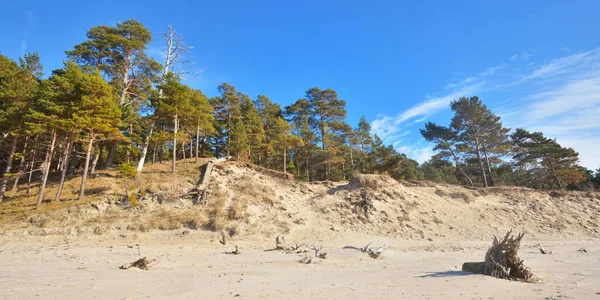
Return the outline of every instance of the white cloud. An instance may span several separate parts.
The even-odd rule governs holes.
[[[563,74],[569,72],[572,67],[585,67],[580,65],[580,63],[585,61],[590,58],[592,59],[597,58],[600,49],[594,49],[594,50],[586,52],[574,54],[572,55],[555,59],[548,63],[536,69],[528,75],[519,80],[514,84],[519,84],[529,80],[542,78],[546,78],[552,76]]]
[[[464,96],[471,96],[481,85],[471,85],[446,95],[429,99],[393,117],[381,115],[371,123],[372,133],[377,134],[385,143],[393,143],[392,138],[396,137],[395,134],[401,130],[405,122],[411,119],[419,117],[424,117],[430,115],[448,107],[450,102]]]
[[[573,148],[580,153],[580,163],[590,169],[597,169],[600,165],[600,157],[597,153],[597,148],[600,143],[600,122],[597,118],[600,114],[600,47],[594,50],[567,55],[549,60],[544,63],[524,61],[532,56],[527,51],[513,55],[516,66],[497,74],[498,70],[505,69],[504,63],[484,70],[474,76],[468,77],[459,82],[448,85],[444,88],[452,90],[445,95],[428,99],[394,116],[380,115],[372,123],[372,132],[378,134],[386,144],[391,144],[399,151],[420,162],[427,160],[434,152],[418,134],[418,129],[424,120],[431,120],[432,116],[447,107],[450,101],[463,97],[485,92],[488,99],[499,99],[494,102],[482,99],[494,112],[499,112],[505,125],[512,128],[522,127],[531,131],[542,131],[547,137],[556,138],[561,145]],[[528,70],[525,75],[519,70]]]
[[[494,75],[497,71],[505,68],[505,65],[500,65],[496,66],[488,68],[484,71],[479,73],[478,75],[483,77],[488,76]]]
[[[27,20],[28,25],[29,27],[33,27],[35,24],[35,19],[32,13],[33,12],[27,11],[25,13]]]
[[[526,51],[516,54],[513,54],[510,58],[510,60],[527,60],[532,57],[532,56],[533,55]]]

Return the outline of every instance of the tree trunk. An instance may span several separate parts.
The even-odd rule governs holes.
[[[545,157],[545,159],[548,164],[550,171],[552,177],[555,182],[555,183],[561,190],[564,189],[564,188],[557,175],[556,174],[554,167],[551,161],[548,157]]]
[[[144,166],[147,153],[150,141],[155,123],[154,121],[151,121],[149,127],[142,149],[140,160],[139,160],[137,168],[137,172],[140,173],[142,172]],[[153,163],[155,160],[155,158],[153,158]]]
[[[113,142],[110,146],[109,152],[107,156],[107,158],[103,166],[103,169],[108,169],[106,168],[112,167],[113,162],[116,151],[117,146],[117,142]]]
[[[37,148],[38,144],[38,138],[40,138],[36,136],[35,143],[35,148],[34,148],[32,161],[29,168],[28,181],[27,185],[26,192],[25,196],[28,197],[30,193],[31,183],[35,165],[36,159],[37,161],[38,153],[39,153]]]
[[[486,161],[489,177],[490,186],[494,186],[495,184],[493,178],[491,166],[490,161],[487,154],[487,151],[485,143],[484,143],[482,148],[484,155],[484,157]]]
[[[309,171],[309,160],[310,159],[306,158],[306,165],[305,163],[306,169],[306,178],[307,182],[310,182]]]
[[[69,165],[68,172],[69,175],[73,175],[75,172],[76,167],[77,169],[78,163],[78,158],[77,145],[74,141],[71,147],[72,147],[72,154]]]
[[[30,137],[27,134],[24,144],[23,150],[17,171],[17,175],[15,179],[13,184],[12,191],[16,191],[18,186],[19,180],[22,174],[25,161],[25,154],[27,150]]]
[[[163,160],[163,155],[164,151],[163,144],[161,141],[159,148],[158,156],[159,162],[160,163],[162,164]]]
[[[8,157],[6,167],[3,174],[2,182],[0,186],[0,203],[2,203],[8,182],[8,175],[11,170],[12,165],[13,161],[14,155],[16,151],[18,141],[18,137],[16,134],[13,138],[13,140]]]
[[[195,156],[195,160],[197,163],[199,156],[199,152],[200,134],[200,130],[199,117],[197,123],[196,140]]]
[[[94,153],[91,167],[90,174],[95,174],[97,164],[99,159],[101,155],[101,151],[100,150],[101,148],[98,144],[94,149]]]
[[[283,153],[283,172],[286,173],[286,149],[284,146]]]
[[[480,166],[481,173],[484,186],[485,187],[487,188],[488,186],[485,170],[481,156],[480,150],[480,146],[478,137],[475,137],[476,148],[478,161]]]
[[[350,151],[351,167],[351,172],[352,176],[354,176],[355,168],[354,160],[353,155],[353,151],[352,147],[350,147]]]
[[[463,175],[468,181],[471,187],[475,186],[474,185],[473,182],[469,176],[465,173],[458,159],[458,158],[454,152],[455,151],[450,150],[451,153],[455,162],[457,168]]]
[[[131,137],[133,132],[133,124],[131,123],[129,123],[128,130],[128,136],[130,139],[131,141]],[[129,147],[127,147],[126,152],[126,163],[129,164],[130,162],[130,152]],[[96,154],[96,152],[93,153]]]
[[[193,144],[193,139],[190,135],[190,142],[189,146],[190,144],[189,153],[189,158],[192,159],[194,157],[193,152],[194,146],[193,148],[194,142]]]
[[[81,181],[79,195],[77,199],[78,200],[82,200],[84,196],[85,192],[85,184],[87,179],[87,175],[90,162],[91,153],[95,136],[93,130],[91,130],[87,148],[85,164]]]
[[[174,118],[174,125],[173,144],[172,163],[172,173],[175,173],[176,161],[176,154],[177,150],[176,145],[177,147],[177,141],[178,123],[178,115],[176,114]]]
[[[153,153],[152,164],[156,163],[157,159],[157,156],[158,148],[157,144],[155,144],[153,149]],[[138,167],[139,169],[139,164]]]
[[[72,146],[74,135],[75,134],[71,133],[68,138],[65,151],[64,150],[63,157],[63,164],[61,168],[61,177],[60,181],[54,201],[59,201],[62,191],[64,185],[64,181],[68,170],[70,154]]]
[[[185,160],[186,158],[185,142],[186,141],[182,141],[181,145],[182,151],[182,159]]]
[[[44,192],[47,181],[48,176],[50,169],[51,160],[54,150],[56,140],[57,136],[55,129],[53,129],[52,132],[51,137],[52,135],[51,144],[47,151],[44,163],[44,168],[42,178],[38,195],[36,209],[38,209],[41,205],[44,196]]]

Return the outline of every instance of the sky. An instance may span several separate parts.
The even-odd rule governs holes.
[[[507,127],[538,131],[579,152],[582,165],[590,169],[600,169],[600,155],[596,155],[600,140],[600,48],[598,13],[600,1],[491,1],[199,1],[61,1],[9,1],[2,4],[0,53],[15,59],[28,52],[39,52],[46,74],[61,67],[65,51],[86,40],[86,31],[95,25],[111,25],[129,19],[135,19],[145,24],[155,36],[147,52],[160,61],[164,60],[164,44],[157,35],[169,24],[182,34],[187,44],[195,46],[187,58],[194,61],[201,78],[186,81],[190,86],[200,89],[209,96],[217,96],[217,85],[226,82],[254,98],[261,93],[283,106],[304,96],[305,91],[311,87],[332,88],[347,102],[348,122],[354,127],[363,114],[371,124],[373,131],[399,151],[420,162],[427,160],[433,154],[432,147],[418,133],[426,121],[447,125],[451,117],[449,102],[460,97],[478,96],[491,110],[500,116]]]

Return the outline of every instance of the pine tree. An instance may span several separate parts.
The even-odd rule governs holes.
[[[36,53],[25,55],[25,59],[20,59],[20,65],[18,65],[12,60],[0,54],[0,130],[2,133],[1,142],[8,138],[11,144],[5,161],[6,165],[0,174],[0,203],[2,203],[8,182],[8,176],[12,168],[17,146],[20,138],[25,134],[23,112],[27,110],[32,103],[33,99],[38,87],[38,76],[41,76],[41,67],[38,55]]]
[[[151,32],[141,23],[135,20],[127,20],[112,27],[102,25],[91,28],[87,34],[88,40],[78,45],[72,50],[66,52],[69,57],[75,59],[79,64],[99,68],[118,93],[120,106],[123,111],[123,117],[128,118],[135,115],[141,101],[145,100],[151,89],[152,84],[158,81],[157,73],[161,70],[160,64],[145,54],[145,50],[152,40]],[[104,167],[112,166],[117,144],[112,142]],[[131,122],[125,122],[129,129]]]
[[[252,100],[246,95],[238,92],[238,97],[240,98],[241,102],[242,119],[245,126],[247,137],[247,142],[249,147],[247,157],[252,161],[258,161],[258,156],[254,160],[254,155],[259,153],[264,146],[263,146],[265,139],[265,134],[263,122]]]
[[[172,137],[173,148],[172,158],[172,173],[175,172],[177,156],[177,148],[178,132],[181,122],[196,120],[193,114],[192,100],[194,96],[193,90],[187,86],[181,83],[181,79],[172,73],[167,73],[163,84],[159,85],[158,89],[163,92],[160,96],[157,90],[151,98],[152,103],[156,110],[154,115],[158,118],[164,121],[172,121],[173,134]]]
[[[427,141],[435,143],[433,151],[440,151],[437,157],[440,158],[452,158],[458,171],[462,174],[469,183],[470,186],[473,186],[473,182],[463,169],[458,153],[457,145],[458,141],[457,133],[450,128],[438,125],[431,122],[427,122],[424,129],[420,129],[420,133]]]
[[[210,99],[213,106],[215,116],[216,128],[220,128],[220,134],[222,139],[224,139],[224,145],[221,147],[224,149],[226,156],[231,156],[231,151],[230,146],[234,133],[232,132],[232,128],[237,119],[241,118],[241,102],[236,90],[235,87],[226,83],[223,83],[217,88],[221,96]]]
[[[489,185],[494,185],[491,164],[491,157],[487,154],[494,153],[495,157],[492,158],[501,163],[500,157],[508,152],[507,143],[509,129],[503,127],[499,117],[495,115],[480,101],[478,97],[474,96],[469,98],[461,98],[451,103],[451,107],[455,115],[452,119],[451,124],[451,128],[457,133],[457,137],[461,143],[458,147],[465,149],[464,152],[474,153],[477,160],[482,178],[482,182],[485,187]],[[486,164],[487,168],[483,166]]]
[[[536,177],[541,177],[541,181],[544,186],[552,186],[559,189],[564,189],[567,184],[577,184],[585,179],[584,173],[578,168],[578,153],[571,148],[564,148],[553,139],[546,138],[541,132],[537,132],[531,133],[519,127],[511,136],[511,141],[516,148],[513,157],[517,166],[522,168]]]
[[[370,148],[372,143],[371,126],[370,126],[363,114],[360,119],[358,125],[354,130],[359,148],[357,155],[359,160],[359,168],[361,173],[365,174],[369,169],[366,160],[371,150]]]

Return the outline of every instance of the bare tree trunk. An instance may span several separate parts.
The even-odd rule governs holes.
[[[177,144],[177,140],[178,124],[178,115],[176,114],[174,118],[174,125],[173,144],[172,163],[172,173],[175,173],[176,162],[176,158],[177,148],[176,149]]]
[[[199,152],[200,134],[200,129],[199,118],[197,122],[196,140],[196,149],[195,157],[196,163],[198,160],[199,156]]]
[[[7,164],[3,175],[2,182],[0,186],[0,203],[2,203],[8,182],[8,176],[11,170],[12,165],[13,161],[14,155],[16,151],[18,141],[18,137],[16,134],[13,138],[13,140],[8,157],[7,162]]]
[[[97,163],[100,157],[101,151],[100,152],[101,147],[98,145],[96,145],[94,149],[94,153],[91,167],[90,174],[95,174]]]
[[[80,200],[84,198],[85,192],[85,184],[87,179],[87,175],[90,162],[91,153],[95,136],[95,135],[92,129],[90,133],[87,150],[85,164],[81,181],[79,195],[77,199],[78,200]]]
[[[17,171],[17,175],[15,179],[13,184],[12,191],[16,191],[18,186],[19,180],[22,174],[25,161],[25,154],[27,150],[30,137],[31,136],[27,135],[24,143],[23,152],[20,159],[19,165]]]
[[[26,197],[28,197],[30,193],[31,183],[35,165],[38,155],[38,148],[37,150],[38,142],[38,138],[40,138],[36,136],[35,143],[35,147],[33,153],[33,157],[29,168],[29,172],[27,185],[26,192]]]
[[[495,184],[493,178],[491,166],[490,161],[487,154],[487,151],[485,143],[484,143],[482,148],[483,148],[484,157],[486,161],[489,177],[490,186],[494,186]]]
[[[150,142],[150,141],[155,123],[154,121],[151,121],[148,130],[142,149],[140,160],[139,160],[137,168],[137,172],[140,173],[142,172],[144,166],[147,153]],[[155,161],[155,155],[154,153],[153,162],[154,163]]]
[[[39,190],[36,208],[37,210],[40,207],[44,196],[44,192],[46,185],[48,176],[50,169],[51,159],[54,151],[57,135],[56,131],[57,130],[53,129],[51,134],[52,138],[51,139],[51,143],[49,149],[47,150],[46,157],[44,163],[44,167],[42,179]]]
[[[193,139],[190,134],[190,140],[189,157],[190,159],[193,158],[193,152],[194,146],[193,148],[194,142],[193,144]]]
[[[182,159],[185,160],[186,158],[185,143],[185,141],[182,141],[181,145],[182,149]]]
[[[64,182],[68,169],[70,154],[72,146],[74,133],[71,133],[68,138],[65,151],[64,150],[63,157],[63,164],[61,168],[61,177],[60,181],[54,201],[59,201],[62,191],[64,184]]]
[[[485,170],[482,159],[480,151],[480,146],[478,137],[475,137],[476,148],[477,156],[480,167],[483,183],[486,188],[488,187],[488,184],[486,176]]]

